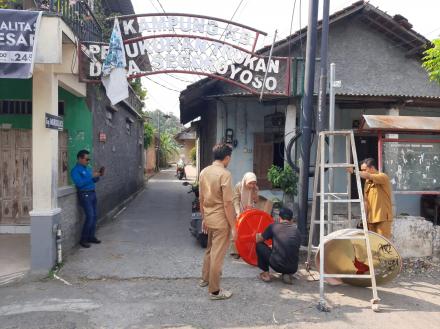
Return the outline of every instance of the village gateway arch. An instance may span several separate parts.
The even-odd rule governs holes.
[[[290,62],[287,57],[270,57],[262,56],[256,53],[256,48],[259,38],[268,34],[256,29],[234,22],[206,16],[175,13],[156,14],[141,14],[118,17],[119,24],[125,48],[128,79],[163,73],[177,73],[194,74],[224,81],[237,86],[253,94],[258,94],[288,96],[290,87]],[[109,47],[107,43],[87,42],[81,42],[78,50],[80,75],[80,82],[99,83],[101,79],[101,68]]]

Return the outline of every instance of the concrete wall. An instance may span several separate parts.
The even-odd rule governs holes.
[[[403,258],[416,257],[426,257],[440,254],[440,226],[433,226],[432,222],[426,221],[423,217],[405,216],[399,216],[393,221],[392,239],[397,249]]]
[[[117,105],[111,109],[103,87],[93,86],[88,86],[88,101],[89,107],[93,109],[93,139],[94,151],[91,156],[94,160],[95,169],[105,165],[106,170],[105,175],[97,184],[98,209],[98,218],[105,216],[111,211],[119,207],[127,199],[143,187],[144,181],[144,162],[143,133],[143,122],[130,110],[124,105]],[[99,138],[99,132],[106,134],[106,142],[100,142]],[[127,130],[127,123],[130,123],[130,131]],[[111,113],[111,119],[109,119],[109,113]]]
[[[196,140],[182,140],[184,141],[179,141],[179,144],[181,147],[179,151],[179,155],[177,155],[177,161],[179,157],[179,156],[183,154],[185,156],[185,160],[188,164],[188,162],[192,162],[191,155],[191,151],[196,145]]]
[[[253,171],[254,158],[254,133],[264,133],[264,116],[275,112],[275,105],[265,105],[260,103],[255,100],[233,99],[228,99],[223,102],[217,102],[217,129],[216,140],[220,141],[224,136],[226,128],[230,128],[234,130],[234,137],[238,142],[237,146],[233,151],[232,160],[228,168],[232,173],[234,185],[241,180],[245,172],[249,171]],[[278,111],[284,113],[286,106],[278,106]]]
[[[145,154],[145,169],[147,173],[151,173],[154,172],[156,165],[156,150],[155,145],[151,145],[147,148],[149,149],[144,150]]]
[[[62,210],[60,223],[63,234],[63,238],[62,243],[63,253],[68,255],[78,242],[80,238],[84,217],[83,212],[78,203],[76,189],[71,186],[69,187],[63,187],[58,190],[58,205]]]

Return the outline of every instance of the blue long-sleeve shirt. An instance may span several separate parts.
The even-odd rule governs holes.
[[[79,191],[84,191],[95,190],[95,184],[98,180],[99,182],[99,177],[93,177],[92,170],[88,167],[77,163],[73,169],[71,171],[71,177],[74,183]]]

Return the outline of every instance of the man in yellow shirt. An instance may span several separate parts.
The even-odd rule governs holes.
[[[361,162],[360,173],[360,177],[366,180],[364,187],[364,201],[366,213],[367,215],[368,229],[381,235],[387,238],[391,238],[391,231],[393,218],[392,207],[392,192],[389,178],[386,174],[379,172],[376,168],[376,161],[372,158],[367,158]],[[353,174],[353,169],[348,170]]]
[[[208,235],[208,243],[204,258],[202,273],[202,278],[199,284],[202,288],[208,286],[209,293],[212,300],[221,300],[230,298],[233,294],[226,290],[220,288],[220,280],[224,258],[228,249],[230,242],[230,237],[232,232],[232,239],[234,242],[236,237],[235,220],[235,215],[233,204],[232,178],[231,174],[226,168],[231,161],[232,149],[228,144],[219,144],[213,147],[214,163],[207,167],[200,172],[199,186],[200,208],[203,220],[202,225],[204,230]]]

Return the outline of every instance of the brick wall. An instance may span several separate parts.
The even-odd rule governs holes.
[[[145,166],[146,172],[149,174],[153,173],[155,169],[156,165],[156,150],[155,145],[150,145],[146,151],[145,149],[145,160],[146,158]]]

